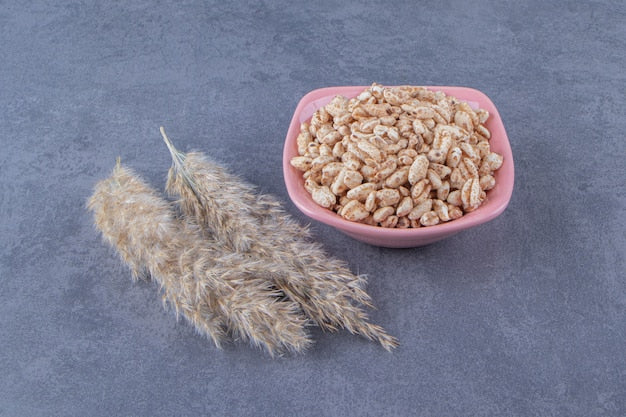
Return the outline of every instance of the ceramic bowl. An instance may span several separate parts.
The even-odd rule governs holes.
[[[283,151],[283,174],[288,193],[295,206],[310,218],[331,226],[353,238],[371,245],[394,248],[418,247],[438,241],[489,221],[501,214],[507,206],[512,195],[514,180],[514,164],[511,148],[503,123],[496,107],[485,94],[475,89],[464,87],[440,86],[424,86],[430,90],[439,91],[467,102],[473,107],[486,109],[491,114],[485,125],[491,133],[490,145],[492,151],[503,155],[503,165],[494,174],[496,181],[495,187],[487,192],[487,198],[478,209],[465,215],[458,219],[432,226],[426,227],[403,229],[373,226],[346,220],[332,211],[316,204],[309,193],[305,190],[302,173],[290,165],[291,158],[298,155],[296,139],[299,133],[301,123],[309,120],[315,111],[329,102],[338,94],[350,98],[355,97],[369,86],[344,86],[318,89],[310,92],[302,98],[296,108],[289,127]]]

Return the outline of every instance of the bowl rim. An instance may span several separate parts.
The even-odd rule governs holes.
[[[308,120],[310,116],[302,118],[302,113],[310,107],[315,110],[324,105],[336,95],[341,95],[351,98],[371,86],[359,86],[355,85],[318,88],[311,91],[301,98],[293,114],[283,149],[283,177],[289,196],[296,207],[306,215],[315,220],[353,234],[367,234],[376,233],[376,239],[395,238],[414,238],[421,237],[425,239],[455,233],[488,222],[499,216],[509,204],[514,186],[514,162],[509,140],[500,115],[496,107],[489,97],[481,91],[470,87],[454,86],[420,86],[433,91],[440,91],[464,101],[476,104],[490,113],[487,123],[491,125],[490,130],[493,138],[495,133],[499,138],[497,152],[503,156],[505,162],[495,174],[499,177],[495,188],[487,192],[487,201],[474,211],[463,215],[461,218],[431,226],[405,229],[380,227],[346,220],[331,210],[323,208],[315,203],[308,192],[300,185],[298,179],[302,179],[301,172],[290,165],[290,158],[297,155],[296,138],[302,122]],[[384,85],[383,87],[396,87],[393,85]],[[496,194],[490,192],[496,190]]]

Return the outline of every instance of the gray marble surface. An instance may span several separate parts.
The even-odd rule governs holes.
[[[619,1],[452,1],[334,2],[248,1],[0,2],[0,416],[246,416],[626,416],[625,151],[626,5]],[[428,247],[401,250],[364,245],[317,223],[311,225],[316,240],[355,271],[369,275],[369,290],[377,307],[370,317],[400,339],[401,346],[393,353],[348,332],[325,333],[313,327],[314,347],[306,353],[274,360],[247,345],[235,344],[219,350],[162,307],[157,288],[151,283],[132,283],[129,271],[96,232],[84,203],[98,180],[108,176],[118,155],[155,187],[162,188],[171,161],[157,129],[163,124],[182,150],[203,150],[264,192],[276,195],[299,222],[309,222],[289,201],[280,171],[282,146],[294,107],[307,91],[331,85],[372,84],[462,85],[484,91],[498,107],[510,138],[516,163],[515,189],[508,209],[493,221]]]

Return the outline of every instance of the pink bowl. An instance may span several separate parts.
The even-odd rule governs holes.
[[[369,86],[345,86],[318,89],[310,92],[301,99],[294,113],[287,135],[283,151],[283,174],[289,196],[298,209],[311,218],[336,228],[350,237],[375,246],[395,248],[403,248],[423,246],[443,239],[470,228],[492,220],[503,212],[509,203],[512,194],[514,182],[514,166],[511,148],[503,123],[495,106],[485,94],[477,90],[465,87],[431,86],[426,88],[444,93],[468,102],[471,106],[483,108],[489,112],[490,116],[485,125],[491,132],[490,146],[493,151],[503,155],[503,163],[500,169],[495,172],[496,186],[487,193],[487,198],[479,208],[458,219],[432,226],[406,229],[392,229],[352,222],[344,219],[332,211],[321,207],[314,202],[310,194],[305,190],[302,173],[290,165],[290,159],[298,155],[296,139],[299,133],[301,123],[310,119],[315,111],[329,102],[338,94],[350,98],[355,97]]]

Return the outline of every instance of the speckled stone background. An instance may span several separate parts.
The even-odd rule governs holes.
[[[392,1],[296,2],[282,1],[126,1],[120,2],[64,1],[0,2],[0,416],[616,416],[626,416],[626,306],[625,261],[626,3],[619,1]],[[292,113],[300,98],[312,89],[337,85],[365,85],[375,81],[383,84],[462,85],[485,91],[499,109],[511,141],[516,164],[516,185],[509,209],[493,221],[431,246],[400,251],[364,245],[313,222],[314,237],[355,271],[369,275],[369,290],[378,308],[370,316],[399,338],[401,346],[391,354],[360,337],[311,329],[316,345],[306,354],[273,360],[246,345],[234,344],[221,351],[162,308],[157,289],[152,283],[135,283],[113,250],[102,242],[84,205],[96,182],[109,174],[118,155],[154,186],[162,189],[170,160],[157,129],[162,124],[182,150],[203,150],[264,191],[276,195],[297,219],[308,222],[288,200],[281,173],[281,148]]]

